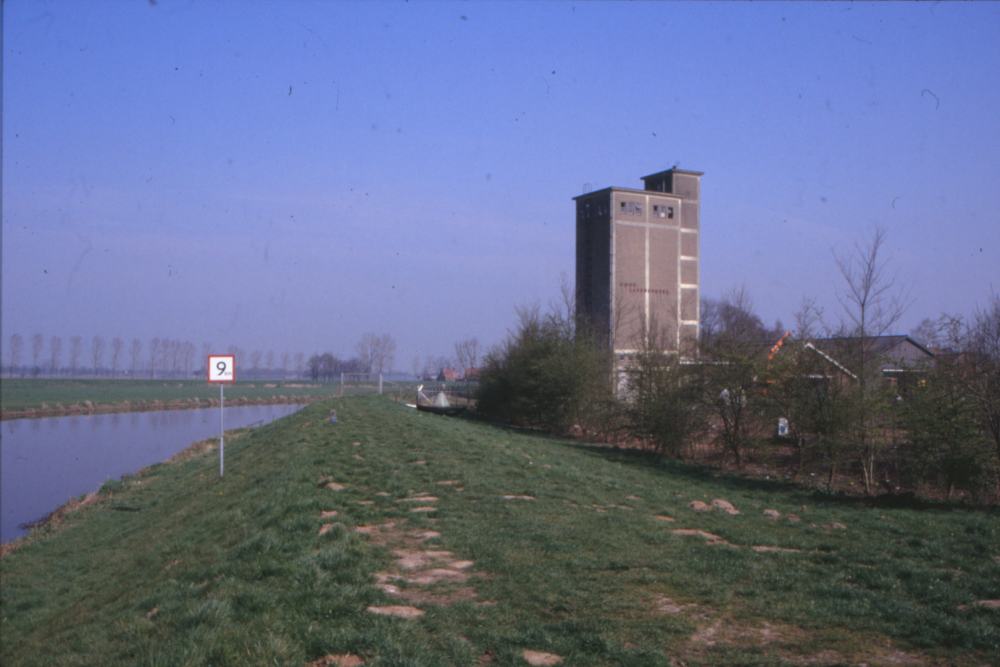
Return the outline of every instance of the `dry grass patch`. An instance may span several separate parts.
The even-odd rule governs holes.
[[[457,559],[451,551],[427,549],[425,544],[427,540],[439,537],[440,533],[420,529],[404,530],[405,520],[378,525],[357,527],[356,531],[368,536],[370,545],[390,548],[395,558],[391,567],[376,574],[378,588],[388,594],[414,604],[446,606],[459,601],[471,600],[477,597],[476,590],[467,584],[469,580],[478,575],[469,571],[474,565],[473,561]]]
[[[365,661],[357,655],[349,654],[344,654],[340,655],[328,655],[309,664],[312,667],[357,667],[364,664]]]
[[[426,612],[418,608],[402,605],[392,605],[394,606],[380,607],[372,606],[367,608],[367,612],[379,615],[386,615],[409,619],[418,617],[424,615]]]
[[[199,457],[215,449],[219,438],[211,438],[196,442],[169,458],[165,463],[178,463]],[[230,435],[230,440],[236,436]]]
[[[555,654],[538,651],[528,650],[524,650],[522,654],[523,658],[531,665],[535,667],[548,667],[559,664],[563,661],[562,657]]]

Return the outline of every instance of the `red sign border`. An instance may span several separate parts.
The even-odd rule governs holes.
[[[235,364],[235,355],[223,355],[213,354],[206,357],[206,367],[207,381],[210,383],[232,383],[236,381]],[[211,367],[208,360],[212,358],[218,358],[222,357],[230,359],[231,366],[233,370],[232,379],[224,380],[212,379],[211,374]]]

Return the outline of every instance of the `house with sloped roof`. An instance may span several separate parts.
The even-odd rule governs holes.
[[[812,340],[813,345],[831,354],[839,352],[839,357],[846,359],[858,359],[863,350],[870,359],[874,359],[884,374],[925,368],[933,364],[935,353],[907,335],[888,335],[862,338],[854,337],[838,337]]]
[[[810,344],[855,373],[860,372],[858,368],[862,354],[877,368],[885,384],[903,390],[908,383],[919,380],[934,363],[935,353],[907,335],[888,335],[862,338],[858,337],[838,337],[812,340]]]

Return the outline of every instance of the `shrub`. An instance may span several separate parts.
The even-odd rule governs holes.
[[[984,482],[984,464],[987,458],[976,419],[975,406],[961,391],[961,387],[952,381],[944,372],[932,373],[926,384],[915,388],[905,400],[904,413],[909,442],[913,445],[912,460],[912,472],[921,479],[928,482],[944,481],[950,499],[956,488],[963,488],[977,495]]]
[[[638,354],[635,365],[627,371],[626,384],[627,398],[625,410],[630,434],[650,448],[676,458],[681,458],[693,440],[705,432],[706,415],[698,400],[700,389],[696,382],[697,377],[681,364],[678,356],[651,347]]]
[[[543,315],[538,306],[517,308],[518,320],[516,329],[509,333],[505,341],[488,352],[484,361],[476,394],[478,411],[484,415],[514,424],[565,431],[577,424],[586,431],[603,424],[614,402],[611,380],[612,354],[599,345],[587,326],[574,324],[572,313],[555,312]]]

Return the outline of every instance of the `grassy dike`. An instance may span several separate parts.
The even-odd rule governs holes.
[[[418,413],[376,396],[324,400],[269,425],[226,440],[226,477],[220,481],[215,449],[105,486],[111,497],[69,513],[62,526],[37,533],[0,563],[0,663],[12,665],[335,665],[329,656],[358,655],[368,665],[524,665],[524,650],[558,655],[566,665],[880,664],[975,665],[1000,664],[1000,610],[976,602],[1000,599],[1000,515],[946,506],[920,510],[872,507],[854,500],[819,497],[791,487],[733,478],[628,451],[596,447],[467,419],[451,419]],[[689,510],[689,501],[729,500],[741,514]],[[405,604],[427,612],[418,618],[396,618],[367,609]],[[425,558],[425,565],[410,571],[401,556]],[[428,569],[436,557],[454,569]],[[336,408],[339,424],[328,422],[329,409]],[[773,520],[762,513],[769,508],[783,515]]]

